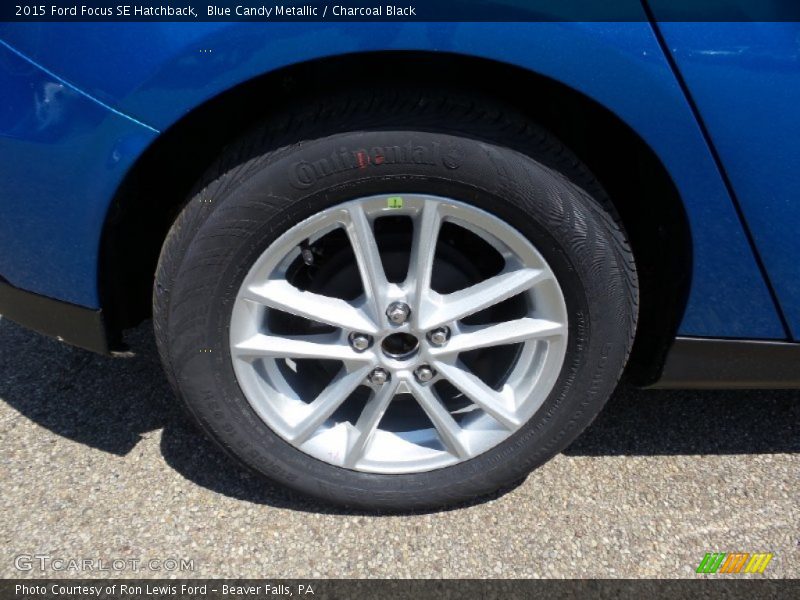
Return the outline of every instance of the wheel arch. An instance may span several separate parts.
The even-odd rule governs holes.
[[[646,142],[612,112],[585,95],[554,80],[522,68],[490,60],[445,53],[391,51],[336,56],[285,67],[250,80],[220,94],[195,108],[161,134],[133,165],[113,199],[103,228],[99,268],[99,294],[112,339],[118,339],[123,330],[150,316],[153,275],[161,246],[170,226],[192,188],[225,146],[252,125],[300,98],[319,97],[347,87],[387,84],[441,86],[477,92],[514,106],[558,137],[591,171],[607,191],[630,238],[636,258],[641,288],[639,327],[627,374],[637,383],[648,383],[656,378],[685,311],[692,269],[691,235],[682,200],[666,168]]]

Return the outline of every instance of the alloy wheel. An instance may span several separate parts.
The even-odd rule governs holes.
[[[562,369],[567,345],[567,309],[560,287],[550,267],[529,240],[497,216],[458,200],[419,194],[365,196],[327,209],[292,227],[262,253],[244,278],[233,307],[230,330],[231,358],[239,386],[257,415],[288,443],[319,460],[353,470],[386,474],[430,471],[469,460],[507,439],[535,414],[550,394]]]

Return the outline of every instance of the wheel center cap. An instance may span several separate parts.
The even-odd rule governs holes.
[[[419,348],[419,342],[418,338],[411,334],[407,333],[396,333],[388,336],[381,342],[381,347],[385,355],[396,360],[404,360],[409,358],[416,354]]]

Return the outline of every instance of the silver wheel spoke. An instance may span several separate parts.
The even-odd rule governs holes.
[[[493,325],[478,328],[453,336],[444,347],[430,349],[431,354],[435,356],[442,356],[500,345],[517,343],[533,339],[540,339],[564,334],[566,330],[562,324],[543,319],[529,318],[522,318]]]
[[[296,444],[301,445],[310,438],[360,384],[362,384],[369,371],[368,367],[347,374],[343,369],[317,397],[308,407],[308,415],[293,428],[293,436],[290,441]]]
[[[437,362],[434,367],[454,386],[483,410],[508,429],[513,430],[518,428],[521,424],[517,416],[505,406],[505,402],[498,392],[492,389],[477,377],[471,373],[457,366]]]
[[[430,386],[423,386],[416,384],[412,384],[411,389],[412,393],[435,427],[444,446],[450,453],[461,459],[469,457],[470,453],[464,438],[464,432],[452,416],[437,398]]]
[[[366,404],[355,425],[356,432],[348,442],[348,448],[345,456],[344,467],[353,468],[366,453],[380,421],[385,413],[395,394],[398,384],[397,380],[391,380],[379,388]]]
[[[349,221],[346,225],[346,230],[354,252],[363,284],[366,297],[372,302],[376,318],[383,314],[384,307],[382,299],[388,284],[372,226],[363,208],[359,205],[353,205],[348,211]]]
[[[375,324],[363,311],[340,299],[300,290],[284,279],[278,279],[250,285],[242,290],[242,296],[251,301],[301,317],[351,331],[356,331],[373,334],[377,331]]]
[[[441,225],[441,218],[438,208],[438,203],[426,199],[414,220],[413,233],[408,272],[406,280],[407,285],[411,282],[414,289],[415,299],[413,306],[414,313],[418,314],[422,297],[429,291],[437,242]]]
[[[502,273],[459,291],[442,296],[440,305],[425,318],[422,327],[427,330],[446,323],[456,321],[487,308],[528,290],[548,276],[544,269],[528,268],[521,268]]]
[[[263,334],[256,334],[233,346],[232,350],[234,355],[242,359],[267,357],[276,358],[320,359],[363,362],[371,360],[368,355],[357,353],[347,344],[318,341],[309,341],[315,339],[330,339],[330,336],[307,336],[303,339],[296,337],[279,336]]]

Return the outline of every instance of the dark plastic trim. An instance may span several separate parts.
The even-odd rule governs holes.
[[[67,343],[102,354],[111,355],[108,335],[102,310],[88,308],[68,303],[16,288],[4,280],[0,279],[0,315],[25,327]]]
[[[647,388],[685,389],[800,389],[800,344],[776,341],[716,339],[677,337],[668,352],[660,378]]]

